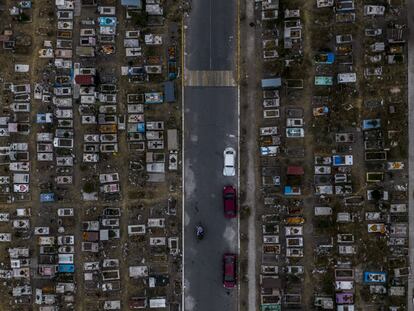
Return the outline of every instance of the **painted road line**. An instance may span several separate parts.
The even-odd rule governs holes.
[[[182,16],[181,29],[181,93],[182,107],[181,111],[182,115],[182,127],[181,136],[182,144],[181,142],[182,162],[181,160],[182,166],[182,225],[182,279],[182,310],[185,310],[185,266],[184,262],[185,254],[185,217],[185,143],[184,129],[185,123],[185,106],[184,93],[185,69],[185,31],[185,12]]]
[[[236,82],[234,78],[234,72],[231,70],[223,70],[219,71],[209,70],[185,70],[185,85],[192,87],[236,87]]]
[[[238,137],[237,141],[238,147],[238,167],[237,184],[238,194],[237,201],[239,209],[240,207],[240,171],[241,163],[240,159],[241,157],[240,134],[240,117],[241,119],[240,110],[240,50],[240,0],[237,0],[237,30],[236,64],[236,72],[237,94],[237,109],[238,113],[237,114],[238,120],[237,137]],[[240,212],[238,214],[237,223],[238,229],[237,227],[238,247],[238,258],[240,258]],[[237,303],[237,310],[240,310],[240,282],[238,282]],[[240,263],[238,266],[238,274],[240,277]]]
[[[411,31],[408,34],[408,64],[407,68],[408,72],[408,133],[409,135],[408,140],[409,144],[408,157],[408,166],[409,186],[408,190],[409,194],[408,200],[409,244],[409,264],[411,269],[411,273],[413,273],[414,267],[414,33]],[[414,279],[411,275],[407,281],[407,310],[413,310],[414,308],[413,303],[414,295]],[[414,8],[414,3],[408,0],[407,7],[409,15],[412,15]],[[408,27],[412,31],[414,24],[414,20],[410,17],[408,20]]]

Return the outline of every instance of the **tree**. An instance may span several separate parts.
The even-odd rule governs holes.
[[[25,13],[22,13],[18,15],[18,21],[23,22],[31,21],[30,20],[30,16]]]
[[[95,184],[91,182],[86,182],[83,187],[83,191],[86,193],[90,193],[95,192],[96,188],[95,190]]]
[[[131,17],[132,15],[132,20],[136,26],[142,27],[146,27],[147,25],[148,16],[146,12],[132,12]]]
[[[377,189],[376,189],[372,191],[371,194],[372,198],[376,201],[379,201],[381,198],[381,191]]]

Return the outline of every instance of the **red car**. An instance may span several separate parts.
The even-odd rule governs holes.
[[[223,284],[225,288],[234,288],[236,285],[236,259],[237,261],[236,255],[232,254],[224,254],[223,259]]]
[[[224,216],[227,218],[235,218],[237,215],[237,200],[236,189],[232,186],[225,186],[223,190],[224,211]]]

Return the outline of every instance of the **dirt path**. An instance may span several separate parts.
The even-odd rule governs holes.
[[[311,129],[307,126],[306,130],[305,149],[305,157],[303,160],[303,166],[312,169],[305,172],[306,184],[305,188],[306,195],[304,198],[304,214],[306,221],[304,228],[304,257],[305,275],[302,292],[302,296],[303,305],[311,305],[314,292],[313,282],[314,282],[313,272],[314,266],[313,258],[314,242],[312,237],[313,233],[313,226],[312,222],[314,201],[313,192],[313,188],[308,187],[308,181],[311,181],[313,174],[314,140]],[[304,57],[303,64],[312,63],[312,57],[313,53],[312,44],[312,35],[311,24],[313,20],[312,15],[313,3],[309,1],[305,1],[302,5],[304,30],[303,31],[303,53]],[[304,113],[304,123],[310,125],[313,117],[311,104],[313,88],[313,68],[308,71],[308,76],[304,76],[304,88],[301,93],[301,101],[303,105]]]
[[[131,203],[128,199],[129,184],[128,173],[129,153],[127,139],[125,131],[118,131],[119,148],[120,152],[117,156],[117,160],[120,164],[118,167],[119,174],[121,175],[121,187],[122,195],[120,227],[121,235],[118,247],[120,263],[121,286],[120,299],[124,309],[126,309],[128,305],[128,298],[130,297],[129,284],[130,280],[129,278],[127,257],[130,244],[130,239],[127,231],[131,216],[129,208],[131,208]],[[127,23],[118,23],[117,30],[116,46],[117,52],[115,55],[116,60],[115,64],[117,65],[115,69],[119,78],[120,76],[120,66],[125,65],[125,50],[123,47],[123,40],[126,28],[128,28]],[[118,112],[125,115],[127,109],[126,102],[127,93],[122,86],[119,85],[122,82],[118,79],[118,86],[120,90],[118,94],[118,100],[120,104],[118,106]],[[123,15],[125,10],[118,1],[115,5],[119,16]]]
[[[36,158],[36,144],[30,143],[36,140],[36,133],[40,130],[34,121],[31,125],[31,130],[28,142],[29,152],[31,156],[30,162],[31,168],[31,183],[30,187],[31,197],[32,218],[34,226],[40,225],[44,220],[37,216],[41,214],[39,199],[39,195],[40,191],[39,186],[39,170]],[[38,28],[43,22],[39,16],[39,10],[41,6],[41,2],[33,7],[33,21],[30,26],[30,34],[32,38],[32,50],[37,51],[41,45],[43,39],[36,33]],[[33,89],[35,83],[39,78],[39,73],[41,73],[42,64],[40,64],[38,56],[36,52],[31,54],[30,65],[30,82]],[[39,106],[39,101],[33,99],[31,105],[31,111],[30,116],[31,120],[35,120],[37,112],[40,112]],[[35,253],[39,250],[35,247]]]

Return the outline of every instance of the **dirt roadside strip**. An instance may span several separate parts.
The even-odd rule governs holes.
[[[412,17],[408,19],[408,28],[412,30],[408,34],[408,115],[409,137],[409,155],[408,159],[409,185],[408,195],[409,199],[409,261],[411,271],[414,271],[414,31],[413,33],[414,25],[414,20]],[[414,309],[413,301],[414,297],[413,289],[414,291],[414,278],[410,277],[408,278],[407,301],[407,307],[409,311]],[[414,4],[412,1],[408,1],[408,16],[413,15],[414,13]]]
[[[247,252],[247,267],[248,297],[247,310],[252,311],[257,310],[257,283],[256,279],[257,275],[257,265],[256,256],[257,252],[256,237],[257,230],[256,225],[256,213],[257,165],[256,124],[257,89],[258,79],[255,72],[259,72],[256,67],[256,62],[248,62],[244,60],[256,59],[256,35],[254,27],[249,27],[248,23],[255,20],[254,1],[247,1],[245,8],[246,18],[243,23],[243,28],[245,35],[245,52],[242,58],[245,65],[242,78],[247,85],[242,93],[248,96],[242,96],[244,99],[242,103],[243,110],[242,115],[243,130],[246,134],[243,145],[243,150],[245,154],[243,169],[244,174],[243,187],[245,197],[242,205],[249,209],[250,213],[247,223],[247,239],[248,237]]]

